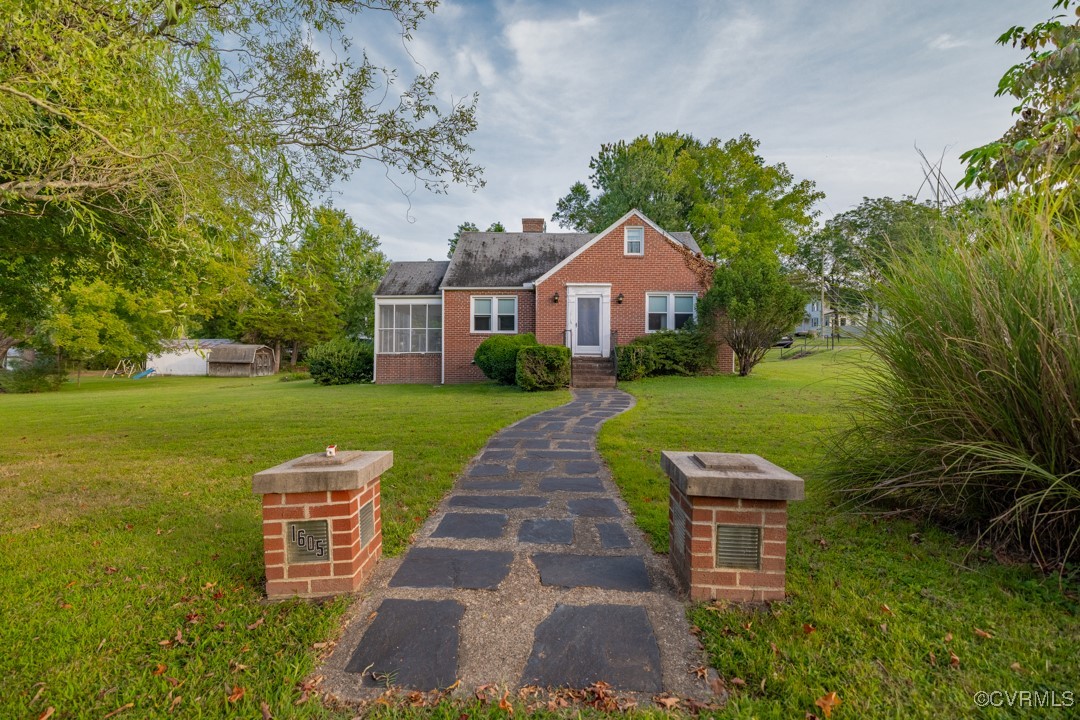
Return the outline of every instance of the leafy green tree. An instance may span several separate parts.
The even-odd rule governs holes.
[[[435,6],[433,0],[256,0],[240,3],[192,3],[181,0],[0,0],[0,220],[27,219],[62,225],[68,232],[30,232],[19,245],[0,247],[0,256],[11,250],[72,263],[105,255],[110,265],[139,265],[141,258],[195,275],[200,264],[229,251],[221,247],[253,235],[261,238],[286,237],[305,217],[309,199],[345,178],[361,163],[375,162],[415,178],[434,192],[445,191],[449,183],[483,184],[466,139],[475,127],[475,97],[445,105],[436,96],[436,73],[423,72],[401,86],[395,69],[378,66],[352,42],[346,26],[357,14],[384,13],[395,18],[406,41]],[[324,44],[334,47],[332,54],[316,49]]]
[[[464,232],[478,232],[479,228],[476,224],[470,221],[465,221],[458,226],[454,234],[448,240],[449,247],[447,257],[452,258],[461,235]],[[499,221],[495,221],[487,228],[487,232],[506,232],[504,225]]]
[[[892,255],[909,253],[912,248],[931,246],[949,224],[947,216],[929,201],[919,202],[910,196],[899,199],[883,198],[866,198],[855,208],[830,218],[818,229],[799,238],[792,258],[796,266],[805,272],[815,294],[822,289],[830,306],[845,313],[855,313],[864,310],[866,291],[880,279],[883,266]]]
[[[707,255],[715,259],[731,257],[742,251],[793,252],[796,237],[812,224],[815,203],[824,196],[810,180],[797,181],[783,163],[768,166],[758,152],[759,142],[747,135],[722,142],[714,138],[705,143],[689,135],[674,132],[601,145],[600,153],[590,161],[592,191],[582,182],[575,183],[557,205],[553,220],[581,232],[600,232],[635,206],[668,231],[691,231]]]
[[[1010,68],[1000,80],[996,96],[1010,95],[1019,102],[1012,111],[1017,120],[999,139],[964,153],[961,157],[968,167],[959,187],[985,186],[994,191],[1025,186],[1076,184],[1075,170],[1080,159],[1080,21],[1070,21],[1064,13],[1029,28],[1014,25],[997,40],[998,44],[1021,48],[1029,53],[1024,60]],[[1055,0],[1053,9],[1067,10],[1076,5],[1075,0]]]
[[[355,224],[343,211],[324,206],[315,210],[312,220],[304,226],[295,243],[280,243],[263,247],[261,260],[253,274],[246,307],[238,323],[251,338],[274,346],[279,359],[283,343],[291,344],[291,365],[295,365],[301,347],[310,346],[342,335],[370,337],[373,333],[374,317],[374,291],[389,264],[379,248],[378,238]]]
[[[746,377],[780,336],[794,328],[802,317],[807,296],[805,292],[794,285],[782,271],[780,263],[775,256],[759,253],[744,253],[717,267],[712,285],[702,303],[702,316],[707,327],[711,326],[718,339],[728,344],[736,355],[739,375]]]

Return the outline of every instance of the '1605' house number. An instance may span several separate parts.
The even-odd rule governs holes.
[[[292,522],[288,524],[287,542],[288,560],[291,563],[315,562],[328,560],[330,555],[330,546],[328,528],[328,523],[325,519],[315,521]]]

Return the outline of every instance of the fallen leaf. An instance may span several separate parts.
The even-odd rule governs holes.
[[[723,680],[718,676],[713,678],[710,684],[710,689],[713,694],[719,696],[726,694],[726,686]]]
[[[65,584],[65,589],[69,589],[75,585],[76,585],[77,581],[73,580],[66,585]]]
[[[55,707],[50,706],[38,716],[38,720],[48,720],[55,712]]]
[[[261,701],[260,706],[261,711],[263,720],[272,720],[273,716],[268,705],[265,701]]]
[[[809,635],[815,632],[816,628],[812,624],[807,623],[803,624],[803,633]]]
[[[657,696],[653,698],[657,704],[666,709],[671,709],[677,707],[679,703],[679,698],[667,695]]]
[[[182,701],[182,696],[177,696],[173,698],[168,711],[172,713],[175,709]]]
[[[315,649],[321,649],[326,647],[330,643],[326,642],[315,642],[317,643],[313,643],[312,648]]]
[[[166,670],[166,665],[158,663],[154,671],[152,671],[152,675],[157,676],[162,675]]]
[[[733,677],[730,683],[735,686],[742,687],[746,685],[745,681],[738,677]]]
[[[887,623],[881,623],[879,627],[883,634],[888,632],[888,627]]]
[[[827,541],[823,538],[819,538],[818,541],[819,546],[824,549],[828,547],[828,545]]]
[[[952,633],[947,633],[944,637],[944,642],[948,643],[952,641],[953,637]]]
[[[103,720],[106,720],[134,707],[134,702],[130,702],[123,705],[104,716],[103,715]]]
[[[208,582],[203,585],[203,589],[211,589],[215,587],[216,586],[216,582]]]
[[[936,667],[937,663],[935,654],[931,651],[929,654],[929,661],[932,667]]]
[[[64,602],[60,603],[60,608],[66,610],[72,609],[73,607],[70,603]]]
[[[950,665],[955,668],[958,668],[960,664],[960,659],[954,653],[950,652]]]
[[[167,639],[165,640],[159,641],[159,646],[167,647],[172,645],[172,640]]]
[[[841,700],[836,692],[830,692],[825,695],[817,699],[814,704],[822,710],[826,718],[830,718],[833,708],[841,704]]]
[[[105,573],[110,575],[114,574],[118,572],[118,568],[117,568],[113,566],[106,566],[104,569]]]
[[[232,693],[226,697],[230,703],[234,703],[241,699],[246,693],[246,689],[243,687],[234,685],[232,689]]]
[[[202,616],[198,613],[190,613],[185,616],[186,620],[190,624],[197,624],[202,621]]]
[[[513,715],[513,708],[512,704],[508,701],[509,691],[506,691],[500,701],[498,705],[499,709],[506,711],[509,715]]]
[[[265,619],[264,617],[260,617],[253,623],[246,626],[248,630],[254,630],[263,625]]]
[[[978,637],[986,639],[990,639],[993,637],[992,634],[977,627],[973,629],[975,633]]]
[[[1015,662],[1010,665],[1010,669],[1014,671],[1019,672],[1022,670],[1021,664],[1019,662]]]
[[[892,616],[894,614],[890,607],[886,604],[882,604],[880,607],[881,611],[888,615]]]

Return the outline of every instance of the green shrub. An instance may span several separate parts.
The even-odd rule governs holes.
[[[618,348],[618,379],[623,380],[633,380],[656,375],[694,375],[714,370],[716,361],[716,344],[705,331],[693,326],[677,331],[664,331],[641,336],[625,346]]]
[[[914,250],[891,261],[871,299],[887,320],[870,325],[863,341],[877,357],[868,366],[849,430],[838,439],[831,470],[834,486],[860,499],[910,507],[982,533],[980,537],[1007,544],[1018,544],[1047,565],[1080,557],[1080,260],[1066,245],[1077,232],[1035,212],[1025,216],[1011,215],[977,231],[945,238],[940,247]]]
[[[515,384],[518,351],[523,347],[538,345],[533,333],[524,333],[515,335],[493,335],[482,342],[477,349],[473,359],[485,376],[502,384],[511,385]]]
[[[373,377],[374,357],[372,344],[368,342],[357,342],[342,337],[311,347],[306,356],[311,377],[319,384],[330,385],[371,382]]]
[[[15,368],[11,370],[0,370],[0,392],[11,393],[30,393],[52,391],[58,390],[66,378],[66,374],[57,367],[55,360],[50,357],[38,357],[33,363],[21,363]]]
[[[516,361],[516,383],[524,390],[528,391],[557,389],[570,385],[571,357],[569,348],[562,346],[535,345],[519,348]]]
[[[655,352],[651,346],[644,343],[633,342],[617,349],[617,376],[619,380],[637,380],[651,375],[655,367]]]

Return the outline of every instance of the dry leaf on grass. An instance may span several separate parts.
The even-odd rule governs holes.
[[[977,627],[973,629],[975,633],[978,637],[986,639],[990,639],[994,636],[992,634]]]
[[[228,702],[234,703],[240,700],[246,693],[246,688],[239,686],[234,685],[231,693],[227,697]]]
[[[55,708],[53,706],[49,706],[48,708],[39,715],[38,720],[47,720],[52,717],[55,712]]]
[[[841,700],[835,691],[834,692],[830,692],[816,700],[814,704],[821,709],[825,716],[827,718],[831,717],[831,713],[834,708],[841,704]]]

